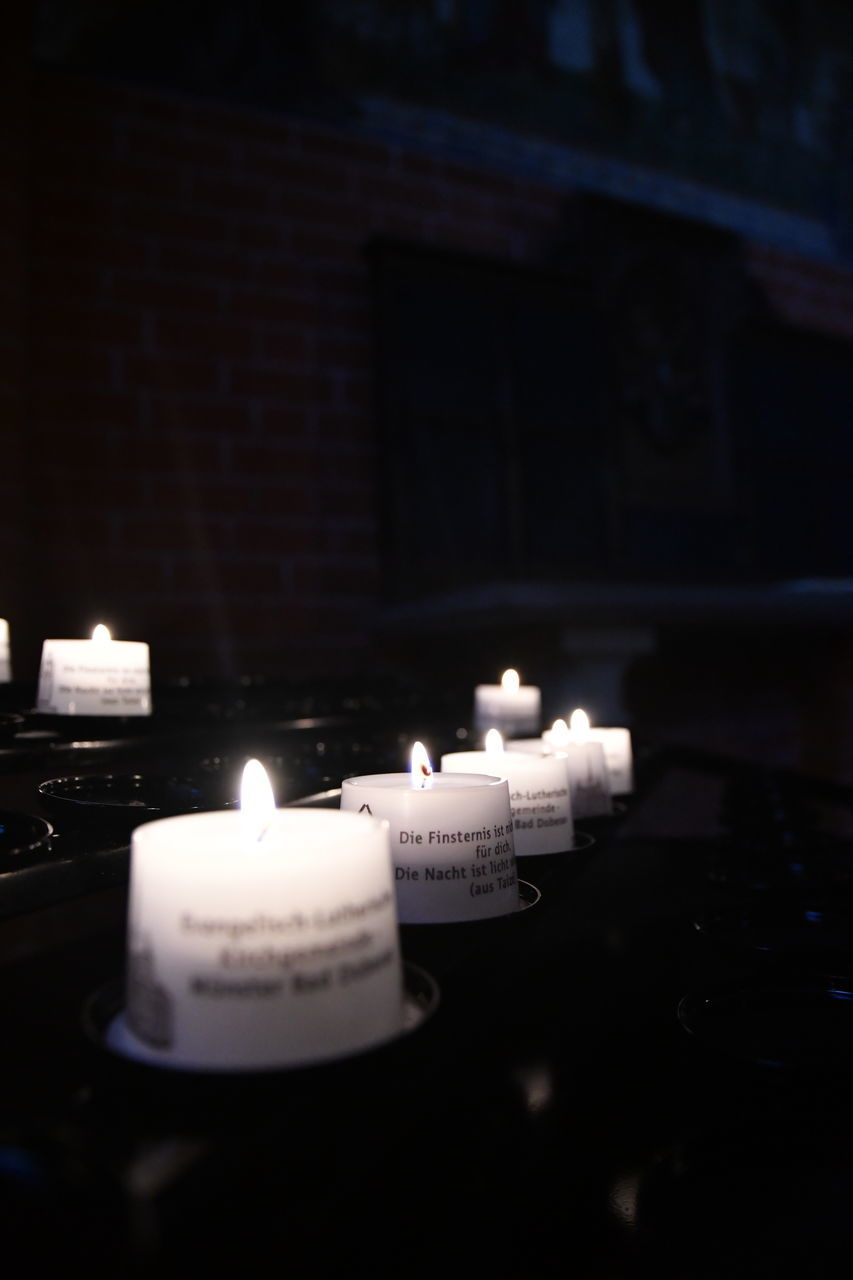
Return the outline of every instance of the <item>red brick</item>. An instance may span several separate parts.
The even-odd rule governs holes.
[[[343,226],[337,224],[330,227],[320,227],[316,229],[294,229],[290,240],[292,251],[298,258],[312,261],[326,259],[344,259],[357,261],[362,266],[358,256],[365,238],[362,229],[354,223]]]
[[[130,199],[117,195],[111,217],[112,224],[123,230],[193,243],[200,241],[220,242],[225,232],[225,220],[219,213],[191,208],[177,202],[167,204],[157,200]]]
[[[138,406],[135,396],[94,388],[64,388],[60,390],[45,382],[38,382],[33,391],[36,425],[46,424],[49,429],[82,426],[87,428],[121,426],[136,426],[138,419]]]
[[[385,143],[359,138],[350,134],[325,132],[306,128],[303,140],[303,150],[312,155],[328,159],[334,162],[348,161],[354,164],[375,166],[385,168],[391,165],[393,158],[390,148]]]
[[[180,245],[158,241],[156,248],[157,264],[164,274],[195,275],[205,277],[208,281],[249,282],[253,269],[252,264],[244,248],[230,245],[219,244],[197,245],[188,243]]]
[[[102,267],[144,268],[149,264],[149,242],[142,238],[110,232],[96,232],[85,226],[70,225],[57,220],[43,219],[38,244],[39,251],[52,257],[62,257],[80,262],[93,262]]]
[[[185,166],[208,166],[215,169],[225,169],[232,162],[235,146],[228,134],[217,134],[210,130],[191,129],[185,126],[178,130],[147,120],[133,120],[119,125],[118,132],[122,150],[140,163],[159,163],[165,160],[178,162]]]
[[[321,462],[316,453],[308,450],[295,450],[285,444],[281,447],[260,443],[252,445],[236,445],[232,447],[231,454],[232,469],[236,473],[244,473],[264,475],[268,478],[281,477],[290,480],[313,477],[318,474]]]
[[[273,258],[265,255],[255,259],[252,270],[253,278],[265,292],[274,290],[294,296],[307,294],[314,289],[313,277],[309,266],[300,257],[280,256]]]
[[[192,177],[189,194],[190,200],[204,207],[214,208],[219,212],[245,212],[259,216],[272,214],[276,211],[277,203],[275,190],[269,183],[247,179],[241,180],[195,173]]]
[[[306,366],[313,341],[303,329],[281,328],[275,331],[255,330],[255,357],[260,362],[282,361],[289,366]]]
[[[234,358],[246,358],[251,355],[253,347],[252,331],[245,323],[215,318],[210,319],[176,318],[166,312],[156,316],[153,327],[154,345],[163,351]]]
[[[168,355],[144,355],[136,353],[128,353],[123,357],[122,370],[125,384],[129,387],[186,392],[213,392],[217,390],[220,382],[220,365],[218,359],[186,358]]]
[[[104,232],[112,234],[121,222],[114,209],[110,196],[91,191],[73,192],[61,186],[51,187],[50,183],[42,186],[36,180],[32,188],[31,225],[33,234],[37,237],[58,224],[69,226],[85,226],[98,235]]]
[[[226,211],[222,239],[226,245],[239,247],[241,251],[254,253],[277,252],[286,246],[286,230],[280,217],[266,218]]]
[[[293,555],[307,553],[318,554],[330,549],[327,530],[312,525],[308,527],[294,526],[290,519],[273,517],[257,518],[248,516],[236,521],[234,527],[235,547],[245,553],[259,551],[269,553]]]
[[[99,343],[133,345],[142,339],[142,323],[140,315],[131,311],[99,303],[75,303],[65,300],[46,307],[37,305],[31,318],[33,343],[36,350],[40,341],[75,339]]]
[[[299,404],[313,401],[322,395],[322,383],[313,375],[291,371],[275,364],[265,365],[235,365],[231,372],[231,389],[233,393],[264,397],[277,397]]]
[[[285,222],[294,225],[302,225],[309,229],[319,226],[339,226],[344,229],[365,223],[367,213],[361,203],[343,197],[337,198],[323,190],[310,192],[288,187],[282,196],[281,213]]]
[[[256,518],[268,515],[280,516],[286,513],[290,517],[313,514],[316,504],[314,496],[298,489],[288,489],[282,484],[235,483],[223,480],[216,482],[210,481],[193,489],[192,498],[198,512],[226,516],[238,516],[250,514]],[[157,478],[154,488],[155,501],[162,504],[166,510],[184,510],[187,502],[187,484],[170,476]]]
[[[100,264],[85,264],[54,257],[46,258],[35,256],[31,264],[30,285],[38,307],[51,306],[55,300],[90,300],[94,303],[104,300],[106,273]]]
[[[206,315],[219,310],[219,289],[214,285],[195,282],[190,283],[149,274],[144,275],[126,272],[116,272],[110,292],[114,301],[142,307],[161,308],[174,312],[194,312]]]
[[[226,436],[238,436],[251,431],[252,421],[250,406],[243,400],[227,402],[220,396],[208,398],[188,398],[171,394],[162,398],[154,394],[149,399],[149,420],[154,430],[170,432],[177,430]]]
[[[183,165],[175,158],[161,158],[155,163],[142,162],[134,156],[123,156],[113,162],[103,176],[119,204],[126,206],[126,197],[141,198],[146,204],[159,208],[172,204],[181,204],[185,201],[187,184]]]
[[[213,572],[218,585],[231,596],[276,594],[281,588],[281,574],[278,557],[269,560],[247,561],[242,559],[235,562],[229,562],[221,558],[216,562]]]
[[[351,564],[300,565],[294,569],[294,589],[304,598],[309,601],[329,596],[363,596],[375,593],[379,585],[379,574],[378,565]]]
[[[426,232],[427,216],[420,212],[387,207],[373,211],[369,229],[371,234],[382,233],[389,236],[416,241],[422,240]]]
[[[357,332],[345,335],[332,335],[321,331],[318,335],[315,346],[316,362],[322,368],[348,368],[362,373],[372,369],[373,347],[371,335],[366,332]]]
[[[33,359],[39,371],[39,378],[48,378],[55,387],[68,382],[98,384],[106,389],[110,389],[113,379],[113,357],[110,351],[101,344],[87,344],[70,342],[66,344],[48,343],[43,345]]]

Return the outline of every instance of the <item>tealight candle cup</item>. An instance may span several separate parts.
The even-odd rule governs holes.
[[[387,823],[337,810],[274,810],[263,838],[247,843],[245,815],[238,811],[182,815],[144,824],[133,832],[131,851],[126,1011],[109,1029],[108,1044],[117,1051],[161,1066],[198,1071],[255,1071],[300,1066],[346,1057],[396,1038],[403,1030],[403,981]]]
[[[6,619],[0,617],[0,683],[8,683],[12,681],[10,646],[9,637],[9,626]]]
[[[493,753],[485,752],[453,752],[441,756],[442,772],[476,772],[481,768],[487,773],[506,777],[509,785],[516,858],[566,852],[574,847],[574,831],[569,784],[565,763],[560,758],[511,751]]]
[[[516,688],[508,688],[501,684],[482,684],[476,686],[474,704],[474,729],[481,733],[493,728],[498,730],[506,737],[511,735],[538,732],[541,726],[541,691],[538,686],[522,685]]]
[[[149,646],[144,642],[109,640],[67,640],[48,639],[43,642],[38,685],[36,710],[47,715],[94,717],[141,717],[151,715],[151,692]]]
[[[429,787],[412,787],[409,773],[387,773],[343,779],[340,806],[345,810],[370,813],[389,822],[399,918],[402,924],[448,923],[488,919],[519,910],[519,894],[508,780],[490,775],[464,773],[432,774]]]
[[[630,730],[625,727],[591,727],[588,732],[590,740],[601,743],[610,779],[611,790],[614,796],[628,796],[634,791],[632,741]]]

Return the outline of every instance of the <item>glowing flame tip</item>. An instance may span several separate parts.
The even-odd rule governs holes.
[[[520,680],[519,673],[513,668],[505,670],[501,678],[501,686],[504,691],[509,692],[517,692],[520,687]]]
[[[94,641],[99,643],[111,641],[111,634],[108,628],[103,624],[99,623],[94,627],[91,638]]]
[[[254,843],[260,843],[271,827],[276,807],[271,784],[264,766],[256,759],[250,759],[244,767],[242,777],[240,803],[244,826],[249,840]]]
[[[590,725],[589,719],[586,713],[583,709],[578,708],[572,712],[570,719],[570,726],[572,734],[579,739],[583,739],[587,737],[589,733]]]
[[[416,741],[412,747],[411,758],[411,784],[414,789],[426,789],[432,785],[433,769],[426,749],[420,741]]]
[[[498,730],[493,728],[486,733],[485,740],[485,750],[487,754],[502,754],[504,751],[504,745],[502,736]]]

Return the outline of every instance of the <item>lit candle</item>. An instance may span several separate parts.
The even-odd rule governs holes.
[[[276,809],[262,766],[253,761],[245,770],[241,810],[182,815],[141,825],[132,836],[128,938],[127,1009],[111,1030],[110,1043],[119,1050],[168,1067],[205,1070],[251,1070],[293,1066],[346,1056],[396,1037],[403,1026],[403,987],[387,823],[361,815],[310,809]]]
[[[521,685],[518,672],[511,668],[504,672],[499,685],[478,685],[475,689],[474,726],[477,731],[484,732],[490,728],[496,728],[505,735],[538,732],[541,726],[541,691],[537,686]]]
[[[604,750],[605,759],[610,779],[611,789],[614,795],[628,795],[634,790],[632,745],[630,729],[623,727],[600,727],[592,726],[589,730],[589,736],[592,741],[600,742]]]
[[[576,717],[583,717],[585,721],[584,737],[589,741],[598,742],[602,744],[612,795],[625,795],[633,791],[633,764],[631,734],[629,729],[622,727],[592,727],[585,712],[579,709],[572,713],[572,723],[577,723]],[[512,749],[535,752],[537,739],[512,742]],[[551,730],[543,731],[541,739],[550,752],[555,726],[565,725],[565,721],[556,721]],[[565,727],[560,731],[565,735]]]
[[[9,634],[9,626],[6,619],[0,618],[0,683],[6,683],[11,681],[11,664]]]
[[[589,739],[589,721],[584,711],[578,708],[572,715],[570,725],[561,719],[554,722],[553,728],[542,735],[545,750],[566,759],[572,800],[572,808],[575,819],[610,815],[612,811],[612,792],[602,744]]]
[[[37,711],[50,714],[98,716],[145,716],[151,713],[149,646],[145,643],[113,640],[107,627],[99,623],[94,629],[90,640],[47,639],[43,643],[38,686]]]
[[[496,729],[487,732],[484,751],[448,753],[441,757],[441,772],[481,772],[508,778],[516,857],[563,852],[573,849],[574,837],[570,796],[566,764],[563,758],[506,751],[500,734]]]
[[[422,744],[414,744],[411,772],[370,775],[342,780],[341,808],[387,819],[390,824],[391,849],[395,866],[398,912],[401,923],[430,923],[467,921],[509,914],[520,907],[509,791],[506,778],[474,773],[434,773]]]

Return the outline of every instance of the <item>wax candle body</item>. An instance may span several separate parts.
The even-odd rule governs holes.
[[[582,740],[561,746],[555,751],[555,755],[564,757],[567,767],[573,814],[578,819],[612,815],[612,794],[602,743]]]
[[[0,683],[11,682],[11,662],[9,636],[9,628],[7,620],[0,618]]]
[[[48,639],[43,642],[36,710],[47,714],[101,716],[142,716],[151,714],[150,668],[149,647],[146,643],[129,641],[65,640]]]
[[[432,923],[475,920],[507,914],[518,909],[519,899],[509,789],[506,779],[473,774],[433,774],[429,788],[412,788],[410,774],[395,773],[364,776],[343,780],[341,806],[345,810],[365,811],[388,820],[395,871],[398,911],[401,923]]]
[[[541,691],[537,686],[523,685],[515,689],[507,688],[500,684],[482,684],[475,687],[474,728],[480,733],[494,727],[505,735],[537,732],[541,726]]]
[[[508,778],[516,857],[563,852],[573,848],[574,836],[569,785],[565,761],[552,756],[533,756],[527,753],[496,752],[451,752],[440,757],[442,772],[483,772]]]
[[[590,727],[589,738],[593,741],[600,742],[604,750],[605,759],[610,779],[611,789],[614,795],[626,795],[631,793],[634,787],[633,774],[633,762],[631,736],[629,729],[621,727]]]
[[[611,815],[613,810],[610,777],[605,760],[603,744],[586,740],[564,742],[558,737],[555,743],[553,731],[545,731],[540,738],[512,740],[508,743],[508,750],[536,757],[549,756],[564,759],[568,775],[573,819]]]
[[[242,814],[234,811],[185,815],[145,824],[133,831],[128,936],[127,1025],[147,1056],[168,1066],[215,1070],[271,1068],[309,1063],[347,1055],[397,1036],[402,1027],[402,976],[387,826],[363,816],[316,810],[277,810],[262,841],[247,845]]]

